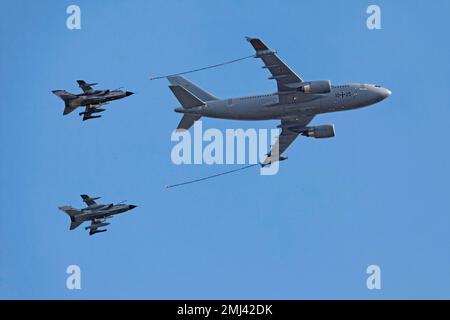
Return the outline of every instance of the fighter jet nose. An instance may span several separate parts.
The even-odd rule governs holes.
[[[137,207],[136,205],[129,205],[129,210],[133,209]]]
[[[127,91],[126,90],[126,94],[125,92],[126,96],[130,96],[134,94],[133,92]]]

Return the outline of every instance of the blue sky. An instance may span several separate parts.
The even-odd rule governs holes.
[[[3,44],[0,53],[2,99],[0,122],[1,163],[0,170],[0,298],[43,298],[224,299],[383,298],[450,298],[450,236],[449,163],[450,113],[449,96],[450,54],[448,19],[450,2],[444,1],[205,1],[2,1],[0,33]],[[313,124],[335,123],[338,136],[327,140],[300,139],[289,148],[278,175],[263,178],[256,169],[177,189],[163,190],[164,185],[223,171],[235,167],[196,165],[178,167],[172,164],[170,135],[181,117],[172,110],[178,105],[164,81],[149,81],[148,76],[177,72],[253,54],[244,36],[261,36],[303,79],[329,79],[334,83],[360,82],[381,84],[394,92],[388,100],[367,109],[317,116]],[[258,60],[251,59],[222,68],[189,75],[190,79],[220,97],[273,92],[276,86]],[[50,90],[78,91],[76,78],[100,83],[99,89],[124,86],[137,94],[111,104],[101,119],[82,123],[76,113],[62,117],[63,104]],[[90,238],[82,228],[69,232],[69,218],[56,207],[66,204],[81,207],[80,193],[101,196],[105,202],[117,202],[126,199],[140,208],[113,219],[108,232]],[[203,128],[274,128],[278,121],[246,122],[204,119]],[[378,264],[382,271],[382,290],[369,291],[366,287],[366,266]],[[66,290],[66,268],[73,263],[81,266],[82,290]],[[72,3],[81,6],[82,30],[66,29],[66,7]],[[382,11],[382,30],[369,31],[366,26],[368,4],[378,4]]]

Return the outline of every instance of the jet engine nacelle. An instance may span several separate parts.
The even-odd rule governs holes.
[[[307,127],[306,130],[301,133],[303,136],[317,138],[330,138],[335,136],[335,130],[334,125],[319,125],[321,126]]]
[[[301,83],[297,88],[298,91],[306,93],[318,94],[322,94],[331,92],[331,81],[327,80],[321,80],[319,81],[313,81]]]

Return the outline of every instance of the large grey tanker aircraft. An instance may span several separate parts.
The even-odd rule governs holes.
[[[94,201],[100,199],[100,197],[92,198],[84,194],[81,197],[88,207],[81,209],[77,209],[70,206],[62,206],[58,208],[68,214],[71,220],[70,229],[71,231],[86,221],[91,221],[90,226],[84,228],[86,230],[90,230],[89,235],[108,231],[106,229],[98,229],[104,227],[110,224],[105,221],[115,215],[128,211],[137,207],[136,205],[130,205],[122,203],[114,204],[98,204]]]
[[[104,111],[107,109],[96,108],[105,105],[110,101],[121,99],[129,96],[133,94],[133,92],[116,89],[114,90],[95,90],[91,87],[98,84],[94,83],[89,84],[82,80],[77,80],[78,85],[83,91],[83,93],[77,94],[73,94],[64,90],[53,90],[52,92],[59,97],[65,102],[65,107],[63,115],[67,115],[79,107],[85,106],[85,111],[78,114],[83,117],[83,121],[101,117],[101,115],[94,116],[91,114],[99,113]]]
[[[261,58],[264,64],[263,68],[268,69],[271,74],[270,78],[277,81],[277,92],[253,96],[224,99],[220,99],[210,94],[184,78],[180,76],[171,76],[167,77],[171,85],[169,87],[182,106],[173,111],[184,114],[182,119],[178,126],[177,130],[187,130],[198,120],[203,116],[206,117],[239,120],[269,120],[278,119],[282,122],[278,127],[282,129],[281,133],[262,165],[263,166],[279,160],[288,159],[280,156],[299,135],[316,138],[328,138],[336,136],[334,125],[330,124],[314,126],[307,126],[317,114],[349,110],[364,107],[380,102],[391,95],[391,91],[378,85],[355,83],[339,85],[331,85],[330,80],[310,81],[305,81],[292,70],[271,50],[259,38],[246,38],[256,51],[255,58]]]

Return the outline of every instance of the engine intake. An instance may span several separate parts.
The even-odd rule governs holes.
[[[330,138],[335,136],[335,130],[334,125],[319,125],[321,126],[307,127],[306,130],[301,133],[303,136],[316,138],[320,139],[321,138]]]

